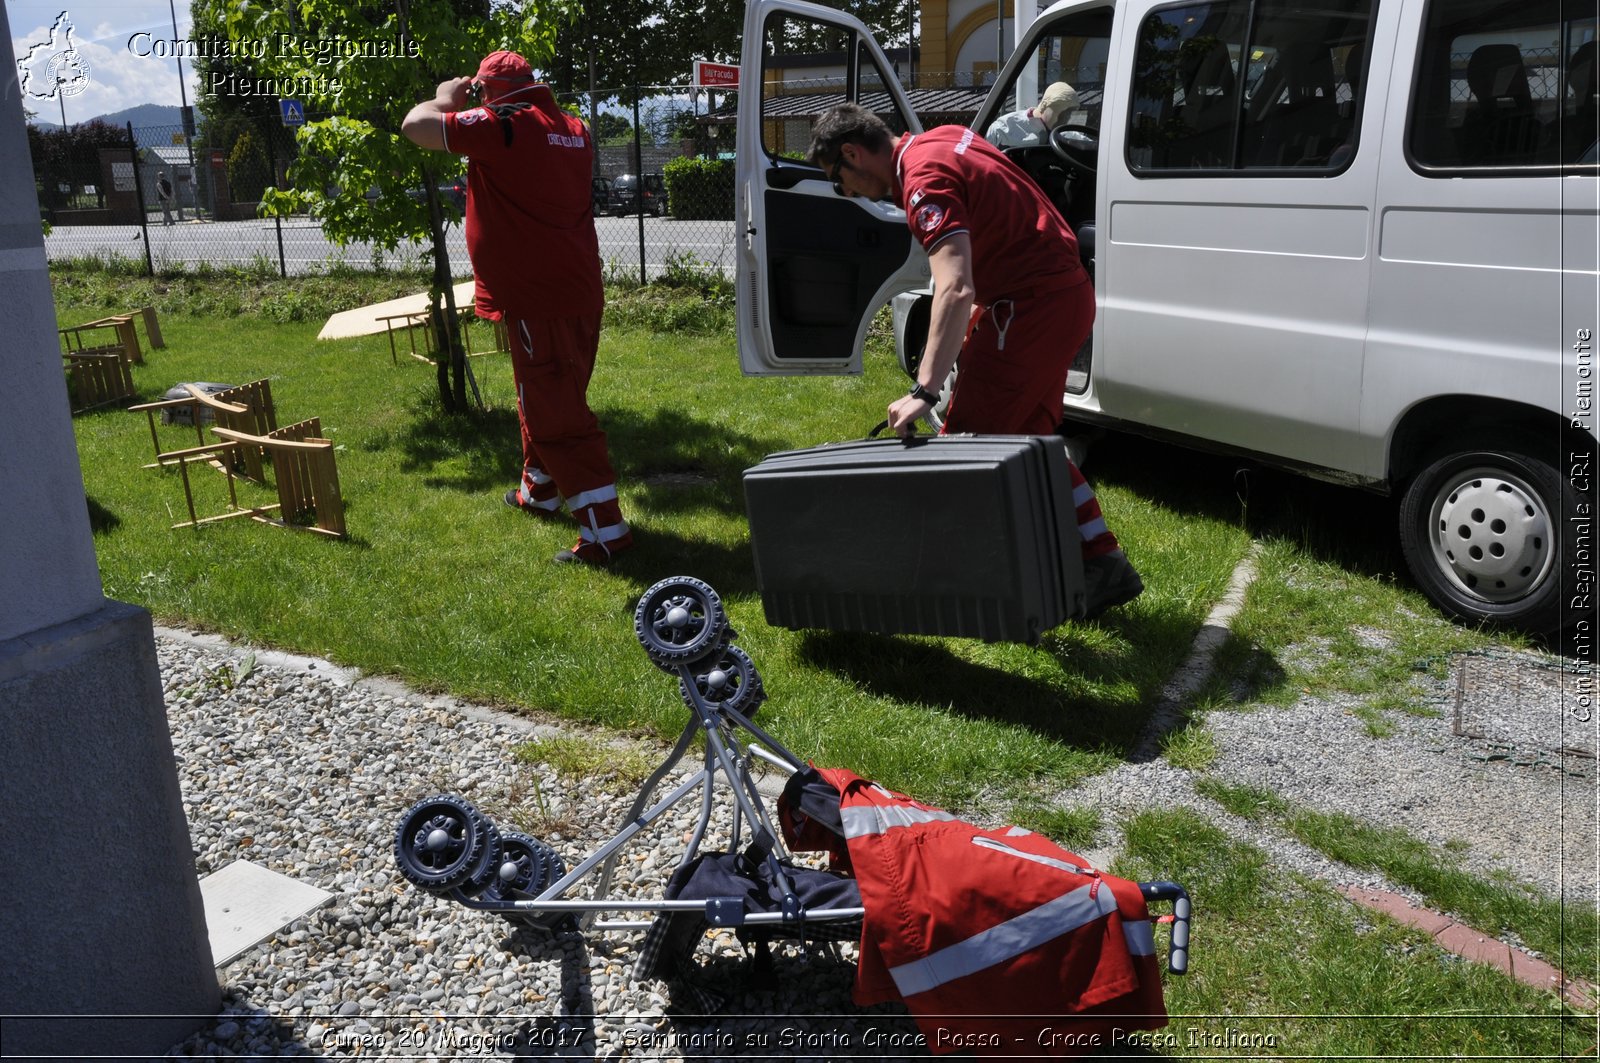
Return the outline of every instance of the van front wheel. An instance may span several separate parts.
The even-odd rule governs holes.
[[[1561,627],[1563,615],[1560,568],[1572,517],[1580,512],[1578,496],[1548,461],[1530,456],[1532,446],[1517,440],[1500,449],[1449,451],[1437,457],[1410,482],[1400,506],[1400,539],[1409,568],[1426,595],[1445,612],[1459,619],[1483,621],[1536,633],[1553,633]]]

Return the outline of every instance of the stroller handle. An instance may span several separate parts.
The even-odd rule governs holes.
[[[1176,883],[1167,881],[1138,882],[1139,889],[1147,901],[1171,901],[1173,906],[1172,928],[1169,946],[1168,970],[1174,975],[1182,975],[1187,972],[1189,953],[1189,935],[1191,912],[1191,903],[1187,891]]]

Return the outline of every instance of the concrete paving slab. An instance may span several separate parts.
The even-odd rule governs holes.
[[[244,860],[238,860],[199,881],[215,967],[222,967],[281,928],[330,902],[333,894]]]

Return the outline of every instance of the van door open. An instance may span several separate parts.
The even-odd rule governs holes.
[[[741,368],[750,375],[861,372],[861,350],[873,313],[895,294],[928,282],[926,255],[912,242],[903,211],[890,204],[836,196],[826,173],[804,161],[814,118],[838,103],[857,102],[880,115],[895,134],[922,129],[890,65],[862,22],[837,10],[791,0],[756,0],[747,7],[742,62],[746,83],[739,97],[736,189],[737,331]]]

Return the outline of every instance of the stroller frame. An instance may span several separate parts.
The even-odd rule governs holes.
[[[549,928],[567,916],[582,915],[581,926],[598,930],[634,930],[649,927],[649,921],[595,919],[600,913],[700,911],[713,926],[780,924],[795,928],[805,921],[862,919],[862,907],[805,909],[787,869],[789,855],[768,813],[750,768],[757,759],[794,774],[803,762],[749,718],[766,696],[752,661],[737,645],[718,596],[707,584],[686,576],[658,582],[641,597],[635,616],[635,633],[654,664],[675,677],[692,715],[667,758],[647,777],[617,832],[569,871],[530,880],[517,861],[529,856],[547,868],[561,866],[551,848],[522,834],[484,839],[485,852],[475,858],[468,833],[499,834],[467,801],[446,795],[422,800],[401,818],[395,853],[402,874],[416,886],[474,909]],[[730,852],[743,848],[748,859],[765,861],[781,894],[781,911],[746,912],[742,898],[632,900],[608,897],[618,859],[630,840],[699,790],[699,816],[679,868],[695,860],[710,826],[719,778],[734,797]],[[683,759],[698,735],[704,737],[703,765],[653,805],[648,803],[659,786]],[[598,868],[598,878],[591,899],[567,899],[566,894]]]
[[[676,677],[691,717],[669,754],[644,782],[618,831],[568,872],[554,848],[525,834],[503,833],[466,800],[447,794],[423,799],[402,815],[395,842],[396,862],[404,878],[425,891],[518,923],[551,930],[578,917],[579,927],[607,931],[647,929],[649,921],[596,919],[603,912],[699,912],[712,927],[777,926],[800,937],[806,922],[862,920],[864,907],[805,909],[788,869],[790,856],[767,811],[750,768],[756,759],[794,775],[804,762],[749,718],[766,697],[752,660],[731,641],[736,638],[714,589],[698,579],[681,576],[659,581],[642,595],[635,613],[635,633],[653,664]],[[626,899],[607,896],[620,854],[634,837],[698,790],[700,794],[699,816],[678,869],[696,859],[710,825],[718,779],[723,779],[734,799],[730,852],[738,851],[747,832],[746,867],[765,862],[781,897],[779,911],[749,912],[739,895],[698,899]],[[1167,970],[1186,974],[1191,905],[1184,887],[1167,880],[1136,883],[1146,900],[1173,904]],[[653,805],[651,798],[699,735],[704,737],[703,765]],[[567,899],[568,892],[598,869],[598,879],[590,899]]]

